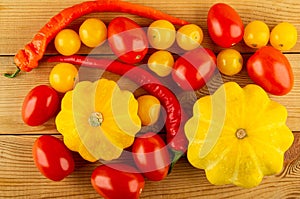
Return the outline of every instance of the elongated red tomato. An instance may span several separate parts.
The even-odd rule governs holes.
[[[230,6],[224,3],[219,3],[215,4],[210,8],[208,13],[207,20],[208,31],[211,38],[216,44],[224,48],[228,48],[240,42],[243,38],[244,30],[244,26],[242,20],[237,12]]]
[[[99,194],[105,198],[114,199],[138,199],[144,187],[145,183],[144,178],[135,168],[125,164],[108,164],[104,165],[99,165],[93,172],[91,178],[91,183],[93,187]]]
[[[54,181],[59,181],[63,179],[73,172],[75,163],[74,162],[72,154],[62,141],[55,137],[48,135],[43,135],[38,138],[34,143],[32,150],[33,156],[34,161],[36,166],[43,175],[48,178]]]
[[[202,88],[210,79],[213,75],[216,69],[216,56],[211,50],[200,47],[193,50],[187,52],[176,60],[173,67],[172,76],[173,80],[184,90],[197,90]]]
[[[108,28],[108,41],[110,46],[112,50],[118,57],[120,59],[126,63],[133,64],[140,62],[145,56],[148,50],[148,45],[149,47],[147,36],[143,29],[135,22],[129,18],[123,17],[116,17],[109,23]]]
[[[171,161],[168,149],[161,137],[153,132],[149,132],[137,138],[134,142],[132,148],[132,152],[134,160],[139,170],[141,170],[144,176],[150,180],[155,181],[159,181],[163,179],[167,176],[169,169]]]
[[[293,87],[294,81],[294,77],[291,66],[288,60],[285,55],[278,50],[271,46],[264,46],[258,50],[251,56],[247,62],[247,70],[250,77],[255,83],[259,85],[271,94],[276,95],[284,95],[290,92]]]
[[[40,85],[35,87],[28,93],[23,102],[22,111],[22,118],[25,123],[31,126],[37,126],[42,124],[49,120],[52,117],[57,113],[59,107],[60,101],[58,94],[52,87],[45,85]]]

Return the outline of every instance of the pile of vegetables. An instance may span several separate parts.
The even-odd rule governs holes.
[[[172,167],[180,157],[186,153],[189,161],[196,168],[204,169],[208,180],[214,185],[233,184],[243,187],[258,186],[264,176],[279,173],[283,166],[283,154],[293,143],[293,134],[286,125],[287,112],[285,107],[270,99],[268,94],[284,95],[290,92],[294,82],[292,69],[288,60],[281,51],[291,49],[297,42],[297,31],[293,25],[285,22],[277,25],[271,32],[263,21],[252,21],[245,27],[238,13],[229,5],[222,3],[215,4],[208,11],[207,24],[209,36],[215,44],[223,48],[217,55],[210,49],[201,46],[204,33],[200,27],[151,8],[126,2],[105,0],[84,2],[65,9],[53,17],[15,57],[15,62],[18,68],[14,74],[4,74],[8,77],[14,77],[21,71],[30,71],[37,67],[44,54],[49,43],[53,42],[59,55],[50,57],[47,61],[56,63],[49,75],[49,85],[39,85],[32,89],[25,98],[22,109],[22,116],[25,123],[31,126],[42,125],[54,116],[57,130],[63,135],[63,141],[50,135],[43,135],[36,140],[33,147],[33,156],[36,165],[43,175],[54,181],[62,180],[74,171],[74,162],[71,151],[78,152],[83,159],[92,162],[99,160],[103,163],[95,169],[91,176],[91,183],[97,192],[106,198],[138,198],[145,184],[144,177],[155,182],[166,178]],[[232,47],[243,41],[248,46],[257,50],[245,63],[249,76],[255,84],[250,84],[242,88],[235,82],[224,83],[212,94],[198,99],[193,108],[193,115],[189,116],[178,101],[176,94],[169,85],[164,85],[161,80],[170,77],[177,88],[182,92],[202,89],[218,71],[224,75],[232,76],[240,72],[244,64],[242,55]],[[130,91],[121,89],[116,82],[101,77],[93,82],[87,80],[76,82],[79,67],[86,67],[106,70],[128,78],[144,89],[149,94],[137,97]],[[124,17],[116,17],[107,25],[98,18],[88,18],[81,24],[78,33],[67,26],[72,22],[83,15],[93,12],[116,11],[139,15],[154,21],[145,29],[131,19]],[[107,41],[117,59],[99,58],[88,57],[76,54],[83,44],[91,48],[98,48]],[[160,132],[141,132],[142,127],[154,125],[163,118],[165,122]],[[124,153],[132,155],[133,163],[111,161],[116,160]],[[175,55],[169,50],[175,46],[181,49],[182,54]],[[110,184],[101,181],[105,178],[110,178]],[[129,182],[137,185],[129,188]],[[147,68],[140,67],[146,62]]]

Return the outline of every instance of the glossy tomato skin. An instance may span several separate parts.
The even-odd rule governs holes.
[[[64,144],[61,140],[53,136],[47,135],[43,135],[35,140],[32,150],[33,158],[36,166],[43,175],[49,179],[56,181],[60,181],[66,177],[74,171],[75,163],[71,152]]]
[[[116,17],[109,23],[108,28],[108,41],[111,48],[113,52],[117,55],[119,59],[126,63],[133,64],[140,62],[145,56],[148,51],[148,47],[149,45],[146,33],[144,31],[137,23],[130,19],[125,17]]]
[[[138,199],[144,187],[145,183],[144,177],[140,174],[138,170],[131,166],[124,164],[107,164],[105,165],[101,165],[96,168],[93,172],[91,178],[91,183],[93,187],[97,192],[99,194],[105,198],[110,199]]]
[[[56,114],[59,108],[60,104],[60,99],[58,93],[51,87],[47,85],[40,85],[35,87],[28,93],[23,102],[22,111],[22,118],[25,123],[31,126],[37,126],[43,124]]]
[[[208,31],[211,38],[216,44],[224,48],[228,48],[238,43],[243,39],[244,31],[244,26],[242,21],[238,13],[230,6],[224,3],[217,3],[212,6],[209,10],[207,20]]]
[[[276,95],[284,95],[291,91],[293,87],[294,81],[294,77],[292,69],[290,64],[287,58],[278,50],[271,46],[264,46],[258,50],[251,56],[247,62],[247,70],[250,77],[255,83],[259,85],[264,89],[271,94]]]
[[[139,169],[145,177],[152,181],[159,181],[164,179],[168,174],[171,162],[170,157],[167,146],[160,136],[152,132],[149,132],[137,138],[134,142],[132,146],[132,152],[134,161]]]
[[[172,76],[173,80],[184,90],[197,90],[202,88],[210,79],[213,75],[216,69],[216,57],[214,53],[209,49],[203,48],[201,47],[187,52],[177,59],[173,67]]]

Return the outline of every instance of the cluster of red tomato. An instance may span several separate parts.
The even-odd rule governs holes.
[[[229,51],[225,53],[220,52],[218,57],[209,49],[199,47],[203,38],[203,32],[199,26],[192,24],[182,26],[176,33],[174,25],[165,20],[154,21],[148,28],[146,33],[136,22],[124,17],[117,17],[111,21],[107,29],[103,22],[93,19],[89,19],[83,23],[79,30],[79,35],[71,30],[64,30],[57,34],[54,42],[58,52],[64,55],[71,55],[77,53],[82,42],[88,47],[96,47],[102,44],[107,38],[111,49],[120,60],[129,64],[135,64],[144,60],[150,45],[157,50],[148,59],[148,68],[161,77],[171,74],[174,81],[184,90],[197,90],[202,88],[214,74],[217,66],[222,73],[229,75],[235,74],[241,70],[243,64],[240,60],[240,54],[235,51]],[[293,74],[289,63],[285,56],[278,50],[270,46],[263,47],[268,43],[262,44],[265,39],[264,34],[250,24],[244,31],[244,26],[240,17],[236,11],[228,5],[219,3],[211,7],[208,14],[207,23],[210,36],[215,43],[224,48],[228,48],[238,43],[244,38],[245,43],[251,47],[259,48],[250,58],[247,63],[247,69],[251,79],[271,94],[282,95],[288,93],[293,85]],[[99,194],[109,198],[117,198],[121,195],[125,198],[138,198],[145,184],[144,177],[156,181],[164,179],[167,175],[170,167],[170,157],[163,140],[160,136],[149,133],[136,139],[131,150],[140,154],[156,154],[155,158],[151,156],[132,156],[139,170],[126,164],[102,165],[96,168],[91,177],[92,184]],[[44,135],[36,140],[33,149],[33,154],[36,165],[43,174],[48,178],[56,181],[61,180],[73,172],[75,164],[71,153],[62,141],[52,136]],[[50,83],[53,88],[45,85],[37,86],[29,92],[24,101],[22,111],[23,119],[26,124],[34,126],[42,124],[55,115],[59,109],[60,97],[56,91],[67,91],[65,81],[51,82],[54,71],[50,75]],[[275,46],[279,42],[278,46],[284,49],[292,47],[297,42],[291,39],[284,40],[285,36],[296,33],[290,31],[288,34],[282,34],[282,28],[277,28],[272,38],[282,35],[280,40],[272,39],[271,44]],[[171,53],[167,50],[176,42],[186,52],[175,61]],[[70,69],[70,75],[61,69],[57,72],[61,79],[66,75],[75,76],[77,71]],[[228,52],[238,61],[239,65],[234,65],[232,56],[227,56]],[[110,184],[101,183],[104,177],[110,179]],[[154,158],[166,161],[153,162]],[[133,188],[129,183],[135,183]],[[114,187],[111,190],[107,186]],[[248,36],[255,33],[258,35]],[[289,37],[294,38],[294,34]],[[126,172],[121,171],[126,168]]]

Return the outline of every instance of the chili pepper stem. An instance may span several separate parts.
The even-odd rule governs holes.
[[[4,76],[8,78],[13,78],[17,76],[20,72],[21,71],[20,68],[17,67],[17,69],[14,73],[10,74],[12,73],[5,73]]]
[[[173,168],[177,162],[184,154],[184,152],[176,150],[171,149],[170,151],[173,156],[172,157],[171,163],[170,166],[168,173],[169,174],[170,174]]]

